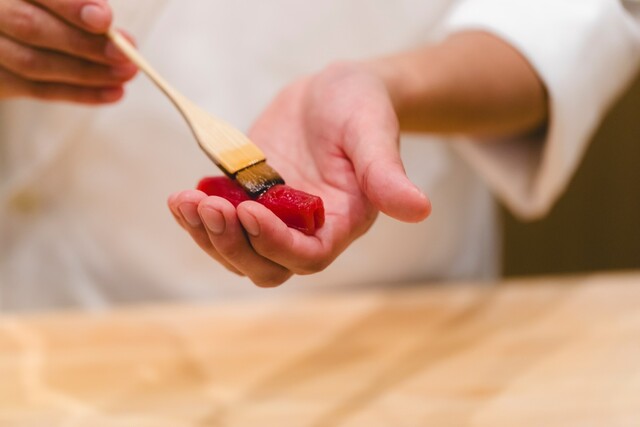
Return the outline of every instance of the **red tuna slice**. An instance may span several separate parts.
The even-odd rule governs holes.
[[[204,177],[198,184],[197,189],[205,193],[210,196],[217,196],[222,197],[231,202],[236,208],[241,202],[251,200],[242,187],[234,180],[232,180],[225,176],[215,176],[211,177]]]
[[[256,201],[262,204],[270,210],[288,226],[309,235],[313,235],[317,229],[323,225],[325,220],[323,203],[320,197],[298,190],[286,185],[275,185],[258,197]],[[198,184],[197,189],[209,195],[221,196],[231,202],[234,206],[238,206],[241,202],[251,199],[237,182],[225,176],[204,177]]]
[[[308,235],[313,235],[317,229],[321,227],[324,223],[324,206],[321,198],[285,185],[275,185],[257,198],[257,201],[267,207],[286,224],[290,227],[298,230]]]

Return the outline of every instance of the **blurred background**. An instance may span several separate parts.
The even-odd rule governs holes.
[[[504,237],[503,273],[508,276],[640,268],[640,75],[631,87],[612,109],[594,136],[583,161],[567,191],[555,206],[550,215],[541,221],[526,223],[520,222],[503,209]]]

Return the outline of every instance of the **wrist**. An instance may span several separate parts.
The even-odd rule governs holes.
[[[433,45],[414,51],[408,51],[385,57],[375,58],[363,63],[364,67],[384,84],[394,107],[399,116],[419,103],[424,103],[437,88],[437,70],[436,49]]]
[[[499,38],[483,32],[468,32],[453,35],[437,44],[429,45],[395,55],[371,60],[363,64],[367,69],[384,83],[397,114],[402,130],[409,131],[444,133],[462,133],[478,135],[512,135],[530,131],[545,123],[547,116],[547,102],[545,89],[536,72],[519,52]]]
[[[442,107],[446,106],[446,98],[451,83],[449,78],[446,74],[446,59],[439,45],[427,45],[415,50],[403,52],[392,56],[373,59],[363,64],[369,71],[382,81],[388,93],[397,115],[402,129],[408,131],[439,131],[441,126],[439,122],[443,114]]]

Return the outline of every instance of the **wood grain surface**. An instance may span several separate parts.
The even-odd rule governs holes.
[[[626,273],[517,280],[496,284],[458,284],[438,286],[410,286],[224,305],[145,307],[102,313],[65,313],[0,317],[0,425],[13,427],[58,426],[126,427],[203,426],[336,426],[355,427],[452,426],[531,427],[640,426],[640,273]]]

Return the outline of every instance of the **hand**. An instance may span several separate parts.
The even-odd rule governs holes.
[[[428,217],[431,208],[429,200],[406,177],[399,155],[399,128],[395,112],[385,86],[378,77],[359,65],[342,64],[332,66],[315,76],[303,79],[284,89],[256,122],[249,136],[266,152],[269,163],[274,166],[291,186],[322,197],[326,212],[326,223],[312,237],[289,228],[264,206],[252,201],[244,202],[235,209],[228,201],[193,190],[176,193],[169,198],[168,204],[177,221],[208,254],[234,272],[248,276],[256,285],[265,287],[280,285],[293,274],[310,274],[324,269],[352,242],[368,230],[373,223],[379,210],[399,220],[416,222]]]
[[[16,97],[29,97],[47,100],[59,100],[90,104],[103,104],[119,100],[123,94],[123,84],[135,75],[136,67],[117,51],[104,35],[111,25],[112,11],[105,0],[1,0],[0,5],[0,99]]]

